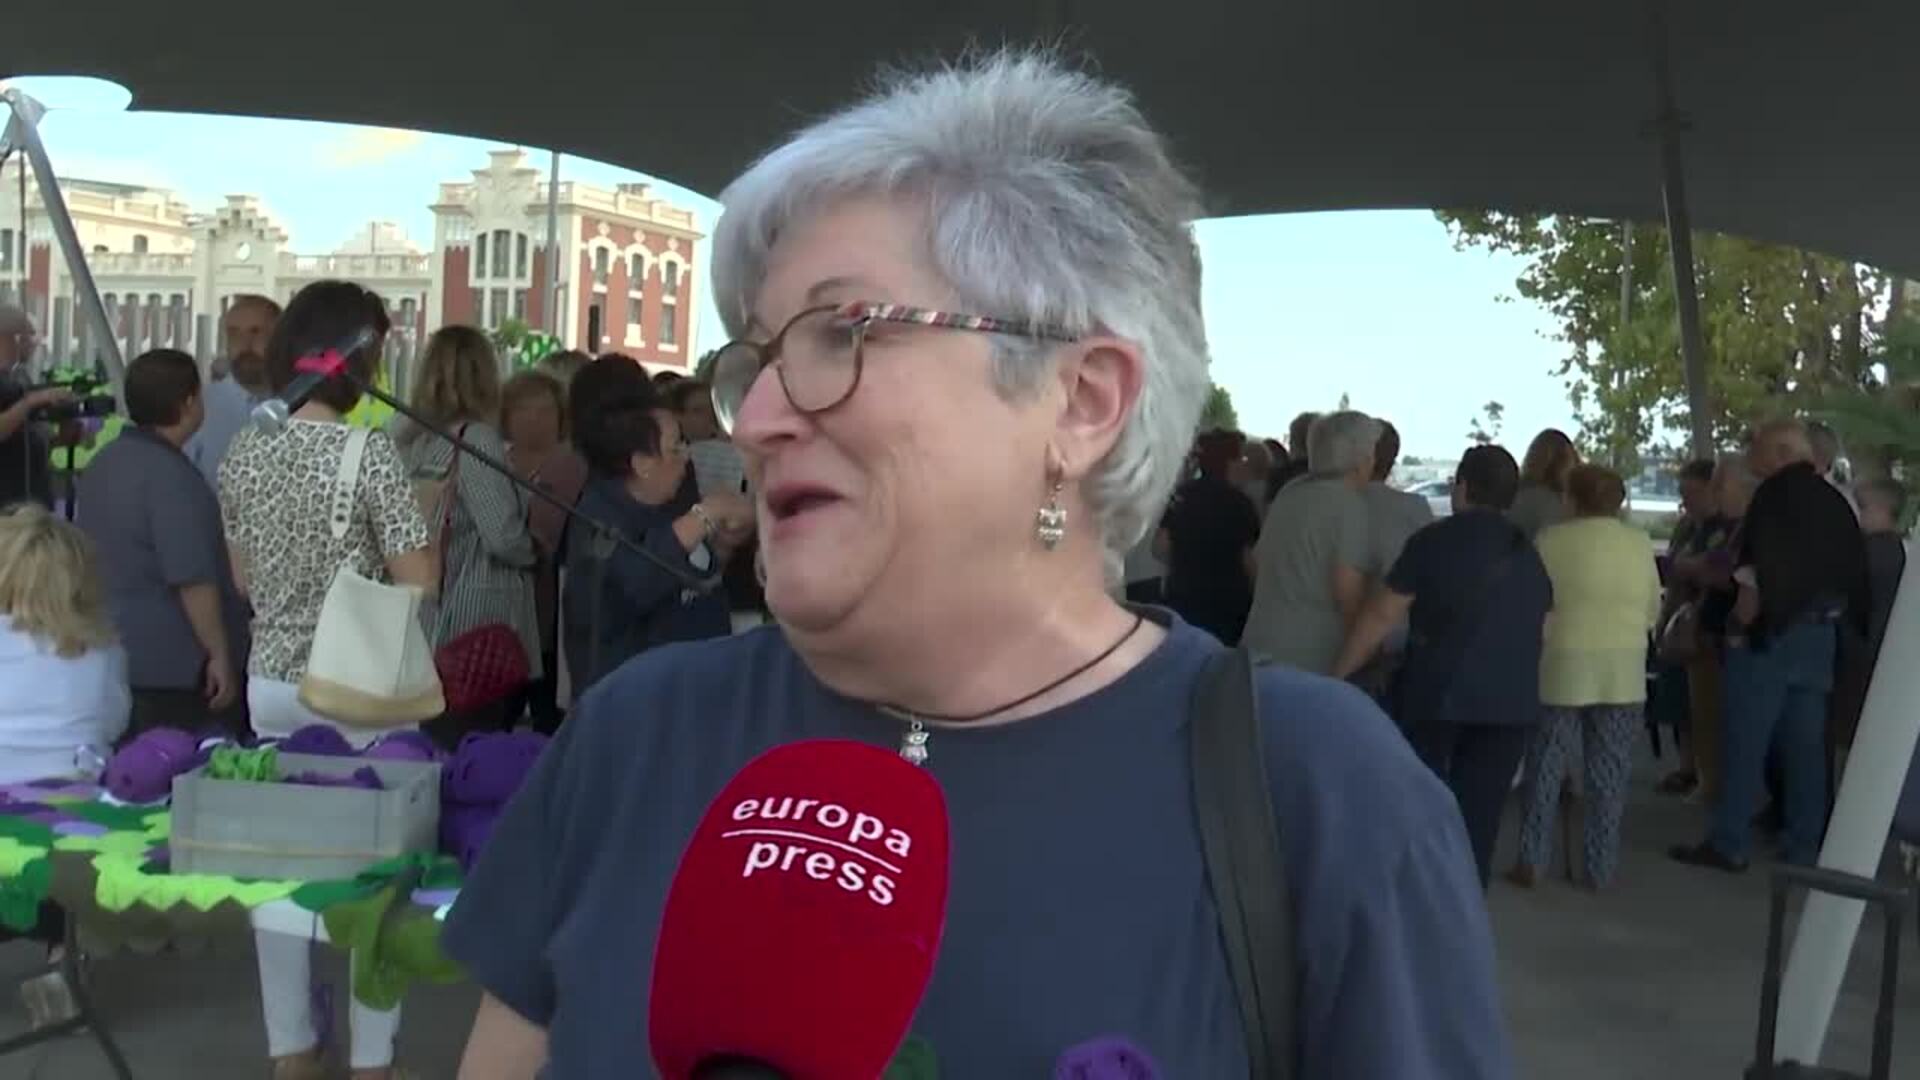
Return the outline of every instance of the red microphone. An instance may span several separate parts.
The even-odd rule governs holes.
[[[753,1076],[797,1080],[856,1080],[879,1077],[903,1040],[929,980],[943,930],[949,871],[949,838],[944,796],[931,775],[890,751],[851,741],[819,740],[778,747],[747,764],[710,806],[683,855],[665,905],[654,959],[649,1018],[651,1055],[666,1080]]]

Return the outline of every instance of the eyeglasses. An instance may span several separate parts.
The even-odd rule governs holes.
[[[768,366],[774,367],[789,404],[801,414],[818,415],[839,406],[854,394],[862,375],[865,338],[874,323],[893,323],[1007,335],[1065,343],[1076,341],[1080,336],[1055,327],[988,317],[956,314],[921,308],[866,302],[816,307],[800,312],[766,343],[738,340],[726,344],[715,354],[712,365],[712,399],[721,428],[731,434],[746,396]]]

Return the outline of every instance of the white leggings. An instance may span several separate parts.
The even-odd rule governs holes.
[[[318,1038],[313,1022],[309,989],[311,981],[311,943],[304,937],[256,930],[255,939],[269,1057],[278,1058],[304,1053],[317,1047]],[[349,1067],[358,1070],[390,1067],[401,1016],[400,1008],[381,1012],[353,1000],[350,1006],[350,1041]]]
[[[310,943],[306,938],[266,931],[254,932],[269,1056],[276,1058],[303,1053],[317,1046],[310,1001],[311,965]],[[299,703],[295,684],[256,677],[248,681],[249,706],[254,730],[262,736],[283,737],[306,725],[318,723],[338,727]],[[350,1007],[350,1069],[373,1069],[391,1066],[394,1042],[400,1023],[400,1010],[376,1011],[354,1000]],[[356,746],[379,733],[339,728]]]

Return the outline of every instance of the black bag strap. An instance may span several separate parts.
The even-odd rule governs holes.
[[[1259,729],[1254,660],[1244,645],[1211,660],[1198,685],[1191,723],[1192,775],[1204,858],[1247,1039],[1252,1080],[1291,1080],[1295,1073],[1294,1013],[1296,993],[1293,911],[1266,769],[1266,755]]]

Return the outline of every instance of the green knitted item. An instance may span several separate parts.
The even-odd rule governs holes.
[[[270,747],[248,750],[230,746],[221,746],[214,750],[204,772],[206,779],[218,780],[260,782],[278,782],[280,778],[276,747]]]

